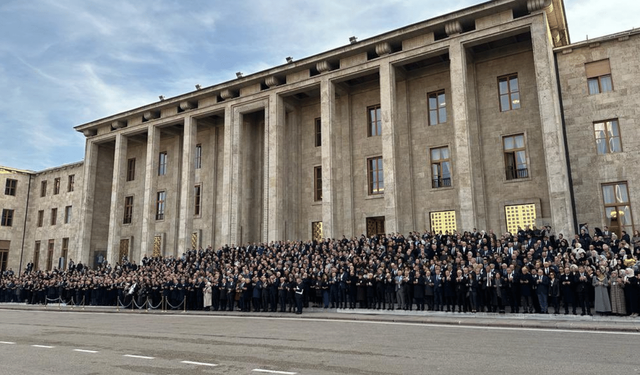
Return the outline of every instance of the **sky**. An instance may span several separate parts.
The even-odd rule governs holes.
[[[348,44],[348,38],[355,35],[360,40],[483,2],[478,0],[389,0],[385,1],[351,0],[316,2],[297,0],[138,0],[0,0],[0,146],[0,165],[37,171],[82,160],[84,155],[85,138],[72,127],[157,101],[160,94],[168,98],[193,91],[195,83],[205,87],[233,79],[239,70],[246,75],[283,64],[287,56],[299,59]],[[640,27],[640,0],[565,0],[571,41],[576,42]]]

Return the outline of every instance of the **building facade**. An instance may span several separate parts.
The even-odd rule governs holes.
[[[69,226],[68,256],[90,265],[102,258],[114,263],[125,257],[139,261],[144,255],[176,256],[193,247],[401,232],[488,229],[503,233],[527,225],[550,225],[556,233],[575,234],[577,221],[633,230],[634,197],[640,194],[630,167],[637,160],[636,131],[638,66],[632,64],[640,47],[640,37],[634,31],[571,45],[562,0],[495,0],[376,36],[271,69],[168,99],[75,127],[87,137],[84,162],[73,167],[79,193],[55,205],[74,206],[74,224]],[[43,200],[27,210],[25,252],[31,255],[49,234],[33,225],[46,204]],[[20,259],[11,244],[7,263],[17,269]],[[55,175],[34,174],[31,190]]]

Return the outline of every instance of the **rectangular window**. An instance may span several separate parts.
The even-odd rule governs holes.
[[[434,125],[444,123],[447,121],[445,90],[440,90],[439,91],[433,92],[427,94],[428,98],[429,120],[429,125]]]
[[[368,116],[368,137],[381,135],[382,128],[381,115],[381,109],[380,104],[373,106],[367,108]]]
[[[510,180],[529,177],[524,137],[523,133],[518,135],[509,136],[503,138],[503,142],[506,174],[506,179]]]
[[[68,256],[69,238],[64,238],[62,239],[61,258],[59,263],[59,267],[61,270],[65,270],[66,268]]]
[[[18,180],[6,178],[5,191],[5,195],[15,196],[16,195],[17,181]]]
[[[381,156],[367,159],[368,177],[368,191],[369,195],[383,194],[384,192],[383,160]]]
[[[57,221],[57,208],[52,208],[51,211],[51,226],[56,225]]]
[[[592,95],[613,91],[611,72],[609,59],[608,59],[598,61],[585,64],[585,69],[587,78],[589,94]]]
[[[47,185],[47,181],[45,180],[41,182],[41,190],[40,195],[41,197],[45,197],[46,195]]]
[[[71,221],[72,215],[72,206],[66,206],[65,209],[64,223],[68,225]]]
[[[628,233],[633,233],[634,227],[633,219],[631,210],[630,199],[626,182],[617,182],[619,183],[603,184],[602,186],[603,198],[604,203],[605,221],[613,232],[616,232],[620,236],[622,230],[624,230]]]
[[[14,210],[12,209],[3,209],[2,212],[1,223],[0,221],[1,226],[4,226],[11,227],[13,222]]]
[[[597,150],[598,154],[602,154],[622,152],[621,139],[617,119],[610,120],[594,123],[594,127]]]
[[[54,181],[54,189],[53,194],[55,195],[59,194],[60,190],[60,178],[55,178]]]
[[[69,175],[68,178],[68,192],[72,192],[74,191],[75,175]]]
[[[431,160],[432,182],[432,188],[438,188],[451,186],[451,167],[449,151],[448,147],[437,148],[431,149]]]
[[[314,167],[314,201],[322,201],[322,167],[320,166],[316,166],[318,167]]]
[[[194,216],[200,216],[201,214],[201,185],[195,185],[194,188]]]
[[[38,212],[37,225],[38,227],[42,227],[43,225],[44,214],[44,210],[39,210]]]
[[[168,156],[166,151],[159,153],[159,157],[158,174],[159,176],[166,175],[167,169],[167,160]]]
[[[315,121],[315,147],[320,147],[321,145],[321,118],[316,118]]]
[[[53,254],[54,252],[55,240],[51,239],[48,242],[46,268],[47,272],[52,270],[53,262]]]
[[[455,211],[439,211],[437,212],[431,212],[430,215],[432,232],[435,233],[443,233],[443,234],[447,232],[451,234],[455,232],[457,228],[456,217]]]
[[[499,96],[500,104],[500,108],[501,112],[507,111],[520,108],[520,99],[518,83],[518,78],[517,74],[512,74],[504,76],[498,77]]]
[[[533,228],[536,224],[536,219],[537,217],[535,204],[524,204],[518,205],[505,206],[505,216],[508,232],[515,235],[521,229]]]
[[[123,224],[129,224],[132,222],[133,208],[133,196],[132,196],[125,197],[124,213]]]
[[[0,272],[3,272],[7,270],[8,256],[9,251],[10,247],[10,241],[4,240],[0,240]]]
[[[166,192],[164,191],[160,191],[157,193],[156,214],[156,220],[164,220],[165,206],[166,196]]]
[[[136,159],[134,158],[129,158],[127,164],[127,177],[126,181],[134,181],[135,179],[135,175]]]
[[[201,144],[197,144],[195,150],[195,169],[201,169],[202,165],[202,148]]]
[[[312,222],[311,224],[312,238],[314,241],[321,242],[323,237],[323,228],[322,221],[318,221],[316,222]]]
[[[33,266],[32,270],[38,270],[39,268],[39,259],[40,253],[41,241],[36,241],[35,244],[33,258]]]

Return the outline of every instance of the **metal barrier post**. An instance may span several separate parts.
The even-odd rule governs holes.
[[[183,300],[183,312],[186,313],[186,295]]]

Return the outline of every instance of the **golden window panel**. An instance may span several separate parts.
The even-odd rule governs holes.
[[[198,249],[198,234],[197,232],[193,232],[191,236],[191,248],[194,249]]]
[[[527,204],[521,205],[505,206],[505,215],[507,226],[507,231],[513,234],[517,233],[519,227],[525,230],[528,225],[531,229],[536,223],[536,211],[535,204]]]
[[[322,221],[317,221],[319,222],[313,222],[312,225],[312,236],[313,240],[318,241],[322,241],[323,235],[323,228]]]
[[[154,237],[153,252],[153,257],[158,257],[162,256],[161,248],[162,242],[162,236],[156,236]]]
[[[456,216],[455,211],[441,211],[437,212],[431,212],[430,215],[432,232],[436,233],[441,232],[443,233],[447,232],[452,233],[457,230]]]
[[[129,239],[121,239],[120,242],[119,251],[118,262],[122,264],[125,257],[128,259],[129,249]]]

